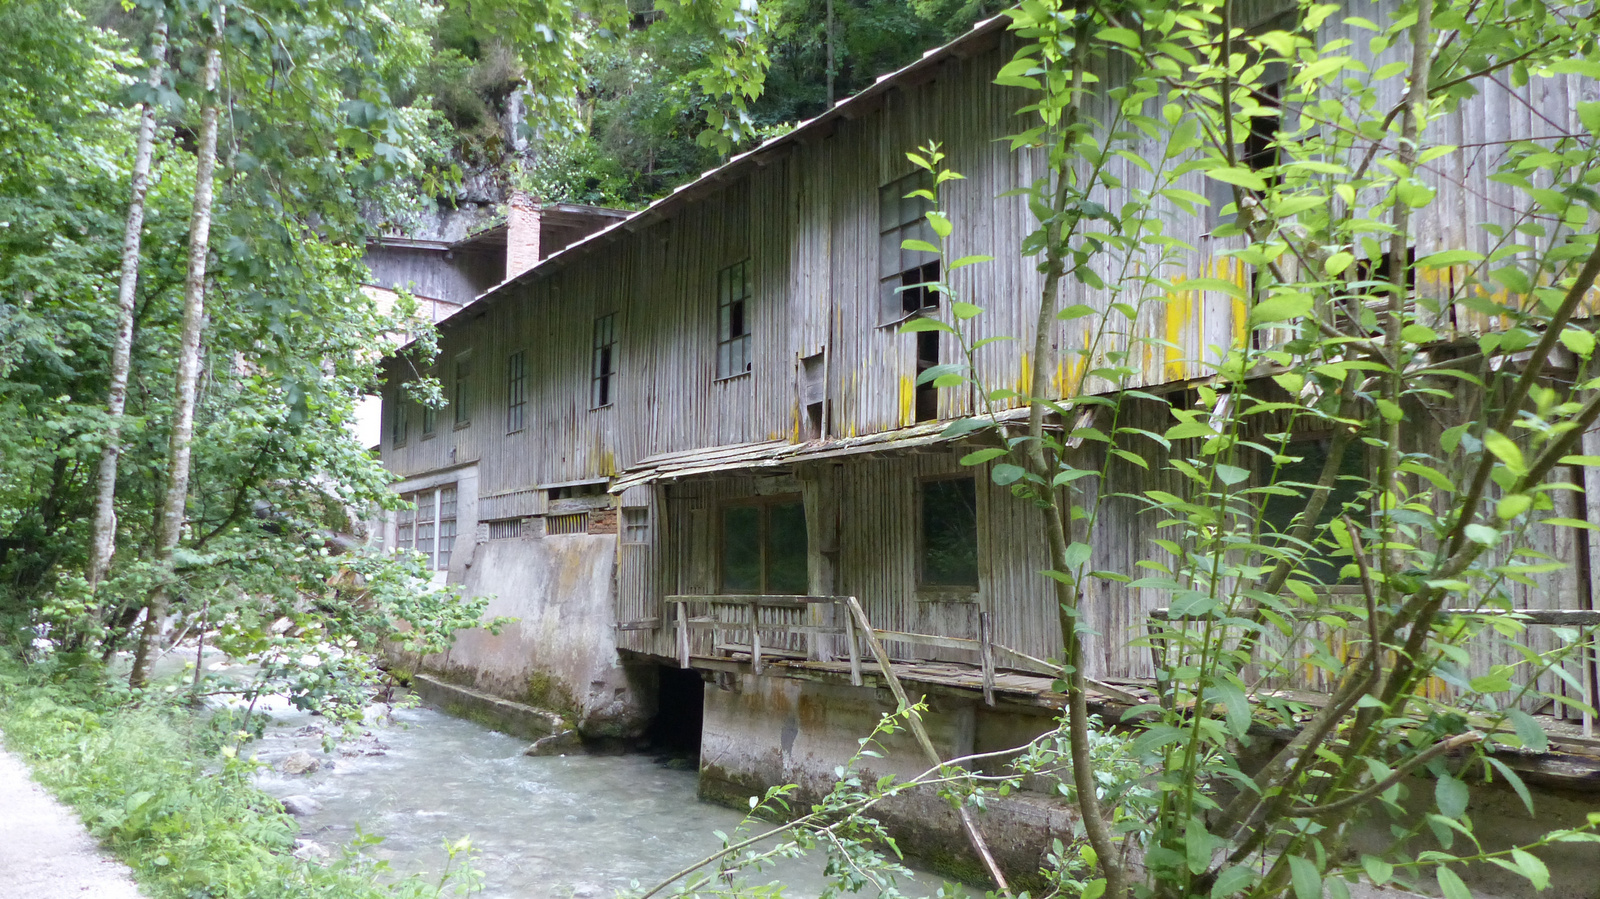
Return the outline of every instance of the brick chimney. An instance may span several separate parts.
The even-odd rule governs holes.
[[[507,223],[506,269],[505,277],[508,281],[533,267],[541,258],[540,245],[541,215],[539,201],[525,191],[517,190],[510,196]]]

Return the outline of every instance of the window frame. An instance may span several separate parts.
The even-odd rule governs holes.
[[[616,323],[617,313],[613,311],[595,318],[592,325],[590,410],[605,408],[615,405],[616,363],[618,340]]]
[[[916,591],[920,595],[943,599],[957,594],[964,599],[978,594],[981,589],[984,575],[982,563],[982,528],[978,511],[980,498],[977,475],[966,472],[945,473],[916,478],[915,501],[915,546]],[[938,583],[929,580],[926,568],[927,540],[925,513],[925,490],[931,483],[966,481],[972,486],[973,500],[974,583],[969,584]]]
[[[507,405],[506,434],[518,433],[526,427],[527,381],[526,350],[519,350],[508,355],[506,365]]]
[[[402,387],[396,389],[393,396],[390,424],[390,447],[396,449],[406,446],[409,441],[409,418],[406,399]]]
[[[726,380],[750,374],[753,368],[752,353],[753,328],[751,315],[753,294],[749,269],[750,257],[747,256],[717,271],[715,291],[717,301],[716,325],[717,343],[714,380]],[[732,278],[735,270],[739,272],[739,295],[735,298]],[[736,349],[742,357],[742,367],[735,367],[733,358]],[[741,330],[734,334],[735,310]],[[726,277],[727,290],[723,289]]]
[[[937,311],[941,304],[939,292],[919,285],[937,282],[942,275],[938,255],[919,250],[905,250],[902,245],[904,241],[914,239],[923,240],[937,246],[940,241],[926,215],[936,207],[928,198],[906,196],[918,190],[932,190],[934,186],[933,174],[919,168],[881,185],[878,190],[879,216],[879,241],[878,274],[882,325],[896,324],[911,317]],[[918,298],[914,306],[908,305],[912,297]],[[893,215],[888,214],[891,204],[895,210]],[[894,258],[893,271],[890,264],[891,254]]]
[[[719,595],[750,595],[730,592],[726,586],[726,511],[735,508],[756,508],[760,510],[759,526],[757,539],[760,550],[760,589],[753,595],[772,596],[810,596],[811,582],[810,553],[811,533],[803,494],[796,492],[729,499],[716,504],[715,529],[716,534],[715,555],[715,593]],[[786,505],[798,505],[806,525],[806,589],[799,593],[771,593],[771,562],[769,550],[771,508]]]

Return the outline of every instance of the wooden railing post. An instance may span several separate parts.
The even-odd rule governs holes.
[[[991,618],[987,611],[979,611],[979,652],[983,686],[983,695],[985,703],[990,706],[994,706],[994,690],[995,672],[993,655]]]
[[[687,618],[686,602],[676,602],[677,609],[676,614],[677,640],[680,669],[686,669],[690,668],[690,653],[689,632]]]
[[[759,675],[762,671],[761,644],[759,631],[760,621],[760,600],[753,600],[750,604],[750,630],[752,653],[752,672]]]
[[[854,618],[846,602],[853,603],[855,598],[851,597],[836,604],[843,612],[845,633],[852,685],[858,687],[862,685],[859,647]]]

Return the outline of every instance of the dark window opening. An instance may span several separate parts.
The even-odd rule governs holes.
[[[724,378],[747,373],[751,368],[750,331],[748,312],[750,288],[747,259],[719,271],[717,278],[718,312],[718,340],[716,377]]]
[[[803,502],[796,497],[777,500],[726,506],[723,510],[721,549],[721,592],[727,594],[773,595],[807,593],[809,585],[808,540]]]
[[[1287,543],[1286,536],[1294,526],[1296,516],[1305,509],[1331,451],[1331,438],[1293,442],[1286,448],[1285,455],[1301,457],[1279,467],[1272,485],[1294,491],[1296,495],[1270,495],[1264,503],[1261,514],[1261,543],[1304,554],[1296,568],[1326,585],[1353,584],[1356,578],[1341,578],[1340,573],[1345,561],[1334,557],[1335,550],[1326,539],[1318,540],[1319,531],[1313,531],[1313,542],[1310,548]],[[1358,524],[1365,516],[1360,495],[1367,478],[1366,463],[1359,445],[1348,446],[1338,463],[1339,473],[1317,521],[1318,528],[1348,512]]]
[[[587,533],[589,517],[587,513],[575,513],[546,516],[546,535],[553,536],[583,534]]]
[[[508,357],[507,366],[507,432],[510,433],[522,430],[525,424],[526,394],[526,370],[525,353],[520,351]]]
[[[594,321],[593,342],[591,408],[599,408],[611,405],[613,401],[612,387],[615,370],[615,355],[616,343],[615,312],[598,318]]]
[[[939,364],[940,332],[934,331],[917,332],[917,350],[916,369],[919,380],[928,369]],[[938,419],[938,390],[930,380],[915,385],[914,412],[916,421],[928,421]]]
[[[1371,257],[1357,260],[1352,266],[1349,295],[1338,303],[1335,316],[1337,326],[1344,327],[1354,315],[1358,329],[1369,334],[1381,333],[1386,320],[1386,313],[1394,288],[1393,265],[1394,255],[1392,251],[1384,253],[1374,261]],[[1408,247],[1403,276],[1403,306],[1410,307],[1416,291],[1416,247]]]
[[[1271,110],[1271,114],[1251,116],[1248,134],[1244,135],[1239,161],[1252,170],[1259,171],[1277,166],[1280,162],[1280,149],[1277,145],[1282,125],[1282,99],[1284,91],[1283,81],[1264,85],[1257,94],[1257,99],[1263,107]]]
[[[820,439],[826,435],[827,372],[826,353],[817,353],[800,358],[798,391],[804,414],[802,425],[805,439]]]
[[[932,286],[940,280],[940,263],[936,260],[901,273],[902,287],[902,311],[909,314],[939,309],[939,291]]]
[[[437,427],[437,409],[430,405],[423,405],[421,408],[421,434],[424,439],[431,437],[436,433]]]
[[[977,588],[979,583],[978,558],[978,539],[975,480],[969,477],[925,481],[920,483],[920,583],[924,586],[945,586]]]

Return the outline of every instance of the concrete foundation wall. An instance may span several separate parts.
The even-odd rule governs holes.
[[[745,674],[723,676],[706,688],[699,789],[703,798],[741,808],[772,784],[795,783],[801,787],[801,806],[831,790],[837,768],[860,750],[859,740],[870,735],[883,714],[894,709],[893,698],[876,690]],[[983,877],[950,805],[930,789],[884,801],[873,813],[891,830],[903,852],[942,873],[979,883]],[[1040,795],[1014,794],[977,813],[978,822],[1000,864],[1019,878],[1012,886],[1026,886],[1028,873],[1039,870],[1053,838],[1069,836],[1074,816],[1067,806]],[[923,719],[936,746],[945,759],[969,754],[993,741],[986,732],[1001,725],[980,701],[930,696],[930,710]],[[908,780],[929,767],[910,733],[903,728],[879,740],[880,758],[863,758],[858,768],[872,779],[889,773]],[[1013,746],[1053,726],[1048,715],[1003,714],[1006,741],[1019,736]]]
[[[613,637],[613,592],[616,545],[615,536],[572,535],[483,541],[470,548],[470,560],[460,563],[459,580],[468,596],[492,596],[485,615],[516,618],[497,636],[482,629],[463,631],[447,655],[428,659],[423,667],[488,693],[557,712],[571,719],[585,738],[629,738],[641,733],[652,710],[643,706],[649,690],[635,690],[619,660]],[[457,582],[458,572],[453,564],[450,581]]]

